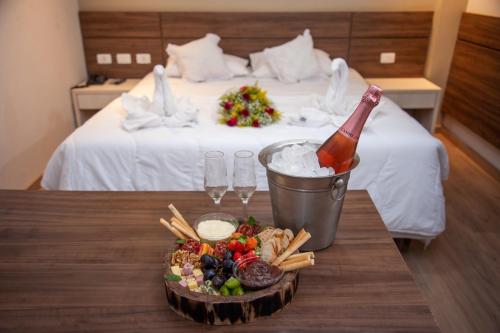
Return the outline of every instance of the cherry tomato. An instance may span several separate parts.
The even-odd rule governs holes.
[[[257,240],[255,237],[248,237],[245,244],[245,249],[247,252],[251,250],[254,250],[257,246],[258,241]]]

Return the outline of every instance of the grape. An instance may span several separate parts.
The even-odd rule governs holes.
[[[217,275],[212,279],[212,283],[213,285],[216,289],[220,289],[225,282],[226,280],[225,276],[221,275]]]
[[[216,263],[215,258],[214,258],[209,255],[205,254],[201,256],[200,260],[202,268],[205,269],[215,268],[216,267]]]
[[[227,259],[223,261],[223,269],[225,273],[232,273],[233,269],[234,261],[230,259]]]
[[[205,269],[204,276],[204,281],[212,280],[215,276],[216,274],[214,270],[212,269],[207,269],[206,271]]]
[[[231,251],[227,251],[225,254],[223,259],[225,260],[230,259],[232,259],[232,255],[233,255]]]

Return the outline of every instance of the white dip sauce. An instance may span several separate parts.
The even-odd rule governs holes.
[[[236,231],[235,226],[229,222],[220,220],[207,220],[199,223],[197,227],[196,231],[199,236],[204,239],[213,241],[225,239],[229,237],[232,233]]]

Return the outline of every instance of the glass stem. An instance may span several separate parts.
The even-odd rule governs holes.
[[[214,203],[216,207],[216,211],[219,212],[221,208],[221,198],[217,199],[214,199]]]
[[[247,219],[248,217],[248,200],[242,200],[243,202],[243,215],[244,219]]]

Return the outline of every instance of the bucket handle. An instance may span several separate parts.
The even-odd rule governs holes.
[[[341,178],[337,178],[332,184],[330,190],[330,194],[333,201],[338,201],[343,199],[345,195],[346,191],[346,186],[345,181]]]

